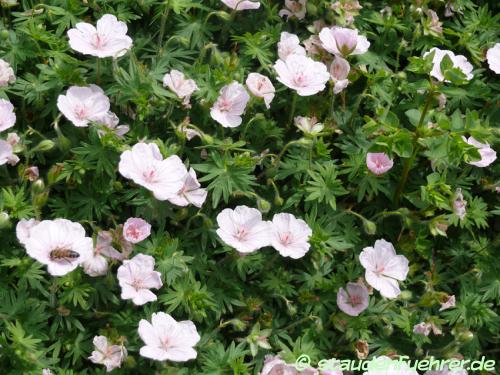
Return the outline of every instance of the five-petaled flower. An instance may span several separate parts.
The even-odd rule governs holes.
[[[139,254],[129,260],[124,260],[122,265],[118,268],[117,275],[122,292],[121,293],[121,298],[125,300],[128,299],[132,299],[133,303],[137,305],[142,305],[148,302],[154,301],[158,298],[150,289],[158,289],[162,287],[161,274],[154,270],[155,261],[152,256],[141,254]]]
[[[397,255],[392,244],[383,239],[376,241],[374,247],[368,247],[364,248],[359,257],[361,263],[365,270],[365,278],[369,285],[380,292],[381,295],[387,298],[396,298],[400,293],[398,281],[405,281],[409,270],[408,263],[408,259],[402,255]]]
[[[74,50],[87,55],[95,56],[99,58],[112,57],[116,58],[124,55],[132,46],[132,39],[127,34],[127,26],[124,22],[118,21],[114,15],[104,14],[97,22],[96,27],[88,23],[82,22],[77,23],[74,28],[69,30],[68,33],[70,47]]]
[[[337,295],[337,306],[345,313],[351,316],[357,316],[367,308],[369,303],[369,294],[367,289],[365,285],[361,283],[351,283],[351,282],[347,284],[346,288],[340,288]]]
[[[138,334],[146,345],[140,348],[140,355],[154,360],[163,361],[184,362],[196,358],[197,353],[194,347],[199,341],[200,337],[193,322],[188,320],[178,322],[168,314],[162,312],[152,313],[151,323],[143,318],[139,323]]]
[[[235,81],[230,84],[223,87],[220,91],[218,98],[212,107],[210,113],[212,118],[224,127],[238,127],[242,122],[242,116],[245,111],[245,109],[250,97],[243,85]]]

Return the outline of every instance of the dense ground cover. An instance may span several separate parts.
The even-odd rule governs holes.
[[[0,63],[0,368],[2,374],[115,374],[339,374],[316,369],[321,358],[362,359],[378,356],[452,359],[496,358],[500,342],[499,216],[500,164],[496,158],[499,142],[500,17],[497,4],[470,0],[430,1],[216,0],[53,0],[49,1],[1,0]],[[304,353],[313,366],[300,372],[291,366]]]

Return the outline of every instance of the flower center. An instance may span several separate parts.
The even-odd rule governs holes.
[[[384,265],[377,265],[375,268],[375,273],[379,275],[379,274],[383,273],[385,269]]]
[[[130,285],[137,291],[140,291],[138,290],[143,289],[143,281],[140,279],[134,279]]]
[[[282,245],[286,246],[291,244],[292,242],[292,234],[289,232],[284,232],[286,233],[279,234],[280,241]]]
[[[81,120],[86,119],[87,115],[87,108],[84,106],[77,105],[75,109],[75,116],[79,119]]]
[[[234,237],[240,241],[244,241],[245,240],[247,235],[248,235],[248,231],[245,227],[241,226],[239,226],[235,234],[234,233]]]
[[[152,167],[148,170],[143,172],[143,177],[147,183],[153,183],[157,182],[156,177],[157,179],[157,174],[156,170]]]
[[[128,227],[127,230],[127,237],[131,237],[135,239],[138,239],[140,237],[141,233],[137,228],[133,227]]]
[[[220,101],[218,106],[220,111],[223,112],[228,112],[230,111],[232,107],[232,103],[230,100],[223,98]]]
[[[353,307],[358,305],[361,304],[361,297],[358,295],[351,295],[350,298],[350,302]]]
[[[104,47],[106,43],[106,42],[105,38],[98,33],[97,33],[92,36],[91,44],[97,49],[100,49]]]
[[[304,86],[306,81],[306,77],[304,73],[302,72],[300,72],[296,74],[293,80],[293,81],[295,85],[300,87]]]
[[[162,349],[166,351],[169,347],[169,341],[168,337],[164,337],[166,338],[161,339],[161,345]]]

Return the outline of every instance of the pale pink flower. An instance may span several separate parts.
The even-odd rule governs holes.
[[[281,375],[279,374],[288,375],[296,375],[299,373],[294,366],[288,364],[278,355],[274,356],[270,355],[266,355],[265,358],[263,367],[259,375]]]
[[[81,264],[86,261],[92,256],[93,248],[93,243],[92,238],[86,237],[85,230],[81,224],[72,222],[65,219],[57,219],[53,220],[45,220],[38,223],[30,222],[23,222],[16,232],[20,241],[26,248],[27,254],[39,262],[48,266],[48,272],[54,276],[62,276],[72,271]]]
[[[183,187],[183,178],[185,174],[185,167],[181,160],[178,156],[173,155],[164,160],[157,145],[153,143],[144,143],[140,142],[133,146],[131,150],[127,150],[121,154],[118,170],[123,176],[132,180],[137,184],[144,187],[152,192],[155,197],[160,200],[166,200],[177,193]]]
[[[359,257],[361,263],[365,270],[365,278],[369,285],[380,292],[381,295],[387,298],[396,298],[400,293],[400,289],[397,281],[403,281],[406,279],[409,269],[408,265],[409,261],[405,256],[400,255],[396,255],[395,249],[391,243],[382,239],[376,241],[374,247],[368,247],[364,248]]]
[[[441,304],[441,308],[438,310],[441,311],[455,307],[456,301],[455,295],[452,295],[448,297],[447,301]]]
[[[270,108],[270,104],[275,96],[275,89],[272,83],[269,78],[261,74],[257,73],[250,73],[246,80],[246,85],[252,94],[257,97],[264,99],[265,104],[268,109]]]
[[[18,144],[19,144],[21,140],[17,133],[13,132],[12,133],[8,133],[7,136],[6,141],[14,147]]]
[[[277,79],[286,86],[296,91],[299,96],[310,96],[324,90],[327,81],[329,80],[330,76],[325,65],[321,62],[317,62],[305,56],[297,55],[293,54],[288,56],[285,61],[281,60],[276,61],[274,68],[278,75]]]
[[[28,240],[30,237],[30,230],[39,223],[39,221],[35,219],[21,219],[18,223],[16,227],[16,235],[18,239],[18,240],[21,244],[25,245]]]
[[[144,305],[145,303],[157,300],[157,296],[149,289],[158,289],[162,287],[161,274],[154,270],[155,261],[152,256],[142,254],[138,254],[130,260],[124,260],[122,265],[118,269],[117,274],[118,280],[122,290],[121,293],[121,298],[125,300],[131,299],[135,305]]]
[[[202,137],[202,134],[197,130],[189,127],[185,125],[180,127],[180,131],[185,134],[187,141],[191,140],[196,137]]]
[[[388,157],[385,153],[367,153],[366,164],[369,170],[376,175],[381,175],[385,173],[390,170],[393,166],[393,160]]]
[[[130,217],[124,224],[123,229],[123,235],[126,240],[134,244],[138,243],[150,236],[151,230],[151,225],[143,219],[139,218],[134,218]]]
[[[108,261],[106,257],[113,259],[122,260],[124,255],[118,251],[113,246],[113,238],[111,233],[107,231],[100,231],[97,235],[96,242],[92,257],[82,263],[83,268],[85,273],[92,277],[104,276],[108,270]]]
[[[109,99],[101,88],[95,85],[91,85],[87,87],[72,86],[67,90],[66,95],[59,95],[57,101],[57,106],[63,115],[77,127],[87,127],[90,121],[96,121],[102,119],[103,116],[106,116],[110,108],[110,103]]]
[[[42,371],[42,375],[53,375],[52,371],[49,369],[43,369]]]
[[[10,101],[4,99],[0,99],[0,132],[1,132],[14,126],[16,121],[16,116],[14,111],[14,107]]]
[[[341,55],[345,57],[349,55],[358,55],[366,53],[370,45],[370,43],[365,36],[359,35],[357,29],[352,29],[335,26],[330,28],[325,27],[320,31],[319,36],[324,49],[333,54],[337,55]]]
[[[203,188],[201,186],[197,179],[196,173],[192,167],[187,173],[187,170],[183,178],[183,187],[178,191],[176,195],[171,196],[168,200],[172,203],[179,206],[186,206],[192,204],[200,209],[206,199],[207,195],[207,191]]]
[[[323,124],[318,122],[317,118],[313,116],[312,118],[306,117],[298,116],[294,118],[294,123],[297,127],[301,131],[306,134],[314,135],[318,134],[324,129],[324,125]]]
[[[453,203],[453,210],[456,215],[462,220],[463,220],[466,214],[466,210],[467,202],[464,198],[460,188],[458,188],[455,193],[455,197]]]
[[[234,81],[230,84],[225,86],[221,89],[217,100],[212,107],[210,113],[212,118],[224,127],[238,127],[242,122],[242,116],[245,111],[245,109],[250,97],[243,85]]]
[[[114,15],[108,14],[104,14],[97,22],[96,27],[88,23],[82,22],[77,23],[75,27],[67,32],[69,39],[70,47],[74,50],[87,55],[95,56],[100,58],[111,57],[116,58],[124,55],[132,46],[132,39],[127,35],[127,26],[124,22],[118,21]]]
[[[244,206],[238,206],[233,210],[228,208],[219,213],[217,217],[217,222],[219,226],[217,233],[224,243],[234,248],[241,253],[250,253],[269,245],[271,241],[269,223],[262,220],[262,215],[257,209]]]
[[[169,315],[162,312],[152,314],[151,323],[143,319],[139,323],[138,333],[146,345],[140,348],[140,355],[144,357],[160,361],[184,362],[196,358],[197,353],[194,347],[201,339],[193,322],[188,320],[178,322]]]
[[[0,139],[0,166],[5,164],[7,163],[12,166],[16,165],[19,161],[20,160],[18,156],[14,154],[14,151],[12,146],[9,142]]]
[[[106,367],[106,371],[109,372],[116,368],[120,368],[122,363],[125,359],[127,355],[127,349],[122,345],[110,345],[106,336],[94,336],[93,342],[95,349],[91,354],[91,355],[88,359],[94,363],[103,365]]]
[[[303,257],[310,249],[309,239],[313,232],[306,222],[301,219],[297,219],[294,215],[286,213],[281,213],[274,215],[270,228],[271,244],[282,256],[297,259]]]
[[[442,35],[443,32],[442,27],[442,22],[440,22],[439,18],[436,12],[430,9],[426,11],[427,16],[431,19],[428,20],[428,28],[434,33],[438,35]]]
[[[117,136],[121,138],[130,130],[129,126],[125,125],[119,125],[119,120],[118,116],[114,113],[109,111],[96,117],[93,121],[98,124],[106,127]],[[102,130],[98,128],[98,135],[101,137],[106,133]]]
[[[500,74],[500,43],[496,43],[492,48],[488,49],[486,56],[488,62],[489,68],[497,74]]]
[[[282,17],[286,16],[288,21],[291,18],[296,18],[300,20],[304,19],[306,14],[307,8],[307,0],[296,0],[298,1],[290,0],[285,0],[285,7],[279,11],[279,16]]]
[[[464,141],[471,145],[476,147],[481,157],[481,160],[473,162],[468,162],[468,164],[479,167],[486,167],[493,163],[497,159],[496,151],[491,148],[489,144],[484,144],[478,141],[472,137],[466,138],[467,137],[462,137]]]
[[[369,362],[368,371],[363,373],[363,375],[419,375],[416,370],[408,366],[407,362],[403,361],[393,360],[386,356],[374,357],[373,360]]]
[[[16,78],[13,70],[9,63],[2,59],[0,59],[0,87],[4,87],[11,83],[15,82]]]
[[[39,170],[37,166],[32,166],[27,168],[26,168],[24,172],[24,177],[28,179],[31,183],[32,182],[38,179],[39,175]]]
[[[433,68],[430,73],[431,76],[435,78],[439,81],[450,82],[447,80],[445,80],[440,65],[443,59],[447,55],[451,59],[454,68],[457,68],[463,72],[467,80],[471,80],[473,76],[472,72],[473,68],[472,64],[470,64],[465,56],[461,55],[455,55],[452,51],[446,50],[442,50],[438,48],[434,47],[428,52],[423,55],[424,58],[431,53],[434,52],[433,61]]]
[[[421,335],[428,336],[430,333],[432,326],[430,323],[421,322],[413,327],[413,333]]]
[[[311,36],[303,41],[303,44],[305,49],[308,56],[313,57],[320,55],[324,49],[323,48],[321,42],[321,41],[317,35],[311,35]]]
[[[278,55],[281,60],[285,60],[288,56],[293,54],[306,56],[306,52],[305,48],[300,45],[300,41],[297,35],[286,32],[282,32],[280,37],[280,41],[278,43]]]
[[[349,83],[348,77],[350,70],[350,66],[348,61],[339,56],[335,56],[334,60],[330,66],[330,75],[334,83],[334,94],[338,94],[346,88]]]
[[[261,5],[259,0],[221,0],[223,3],[232,9],[234,9],[238,11],[245,10],[258,9]]]
[[[173,69],[168,73],[164,75],[163,80],[163,85],[168,88],[172,91],[181,99],[183,99],[183,106],[189,106],[189,102],[192,94],[199,89],[195,81],[191,79],[186,79],[185,75],[181,72],[177,70]]]
[[[346,288],[340,288],[337,295],[337,306],[345,313],[351,316],[358,316],[362,312],[368,308],[369,302],[369,294],[367,289],[365,285],[361,283],[351,283],[351,282],[347,284]]]

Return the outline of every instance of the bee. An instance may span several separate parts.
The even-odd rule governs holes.
[[[79,258],[80,254],[79,253],[69,249],[61,248],[57,248],[53,250],[52,250],[49,255],[51,261],[60,261],[64,260],[70,263],[71,263],[71,260],[75,260],[75,259]]]

